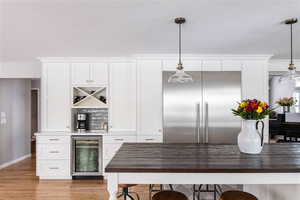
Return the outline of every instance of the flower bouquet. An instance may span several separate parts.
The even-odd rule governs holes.
[[[280,98],[276,103],[281,106],[282,106],[283,110],[283,114],[284,113],[290,112],[290,107],[294,105],[295,105],[296,101],[293,97],[283,97],[285,98]]]
[[[262,101],[261,101],[254,99],[246,99],[248,100],[244,100],[240,103],[239,104],[237,109],[232,109],[233,114],[240,117],[245,120],[259,120],[263,119],[270,114],[271,110],[268,104]]]
[[[280,105],[281,106],[293,106],[296,102],[296,100],[292,97],[283,97],[285,98],[280,98],[276,103]]]

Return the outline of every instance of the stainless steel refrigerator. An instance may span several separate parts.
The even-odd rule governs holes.
[[[192,76],[194,81],[190,83],[179,84],[175,83],[168,83],[168,79],[174,72],[165,71],[167,72],[163,72],[163,110],[164,132],[164,143],[202,143],[225,144],[233,144],[237,143],[237,136],[240,130],[241,124],[240,119],[232,114],[231,109],[237,106],[237,102],[241,100],[241,72],[187,72]]]

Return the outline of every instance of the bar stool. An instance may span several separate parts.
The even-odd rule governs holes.
[[[222,194],[219,200],[258,200],[258,198],[251,194],[246,192],[238,191],[229,191],[222,193]]]
[[[140,198],[138,194],[134,192],[129,192],[129,188],[137,185],[135,184],[120,184],[119,187],[122,188],[122,192],[121,193],[118,197],[119,198],[123,196],[124,198],[124,200],[126,200],[128,196],[131,200],[136,200],[129,194],[135,194],[137,198],[137,200],[140,200]]]
[[[152,198],[152,193],[155,193],[160,192],[164,190],[164,186],[161,184],[160,184],[158,189],[156,189],[154,184],[150,184],[149,187],[149,200],[153,199]],[[171,191],[174,191],[173,187],[170,183],[168,186],[169,186]]]
[[[188,198],[182,193],[175,191],[162,191],[157,193],[153,196],[152,200],[188,200]]]
[[[214,200],[217,200],[217,195],[221,196],[220,195],[222,194],[222,190],[221,186],[216,184],[211,186],[213,186],[212,190],[211,188],[210,190],[210,185],[206,185],[202,184],[197,188],[196,189],[196,185],[193,185],[193,200],[195,200],[196,194],[197,196],[197,200],[200,200],[200,194],[201,192],[206,193],[213,193],[214,196]]]

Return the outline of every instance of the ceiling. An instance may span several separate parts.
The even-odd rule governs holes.
[[[178,16],[185,16],[188,22],[183,25],[183,52],[195,54],[274,54],[276,58],[289,58],[289,28],[281,22],[290,17],[300,17],[300,0],[253,0],[249,1],[237,0],[112,0],[0,0],[1,12],[1,27],[0,32],[1,60],[27,60],[42,56],[125,56],[133,54],[152,53],[177,53],[177,35],[178,27],[174,24],[173,19]],[[295,27],[295,56],[300,59],[300,22]]]

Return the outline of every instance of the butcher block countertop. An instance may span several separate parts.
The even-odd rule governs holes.
[[[197,144],[173,144],[151,143],[125,143],[122,146],[108,165],[105,170],[108,173],[296,173],[300,172],[300,144],[271,144],[265,145],[262,154],[253,155],[240,153],[236,145]]]

